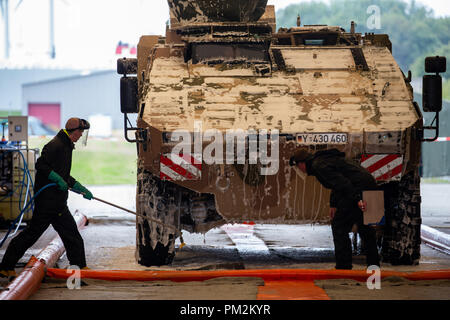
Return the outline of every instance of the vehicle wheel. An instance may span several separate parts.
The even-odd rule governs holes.
[[[169,182],[159,180],[146,170],[139,169],[138,173],[137,194],[136,240],[136,259],[139,264],[146,266],[157,266],[166,265],[172,263],[175,253],[175,241],[178,234],[179,218],[178,210],[176,205],[177,193],[176,187]],[[161,223],[154,222],[159,220]]]
[[[421,216],[420,177],[418,173],[418,168],[402,177],[401,181],[397,183],[390,183],[384,188],[385,194],[385,208],[386,224],[384,230],[382,249],[382,258],[384,262],[388,262],[394,265],[411,265],[419,263],[420,255],[421,233],[420,235]]]

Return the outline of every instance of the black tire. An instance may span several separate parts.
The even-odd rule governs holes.
[[[136,259],[139,264],[146,266],[157,266],[166,265],[172,263],[175,255],[175,242],[177,235],[177,230],[172,228],[168,228],[167,225],[175,227],[178,226],[178,220],[177,207],[175,201],[177,198],[177,191],[175,186],[169,182],[159,180],[146,170],[139,169],[138,176],[138,187],[136,227]],[[146,217],[162,222],[166,226],[146,219]]]
[[[170,250],[170,249],[174,244],[175,239],[174,235],[170,235],[170,243],[165,246],[160,242],[157,243],[154,249],[151,245],[150,238],[150,227],[147,220],[143,220],[143,225],[137,228],[137,238],[136,254],[137,262],[142,265],[148,267],[152,266],[156,266],[167,265],[172,263],[175,256],[175,252]],[[143,241],[138,239],[142,239],[146,239]]]
[[[421,233],[420,235],[421,217],[420,176],[417,169],[403,176],[400,182],[387,184],[384,188],[385,194],[385,209],[386,224],[384,230],[382,246],[382,261],[391,263],[393,265],[415,265],[419,263],[420,255]]]

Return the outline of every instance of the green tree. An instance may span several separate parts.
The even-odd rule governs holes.
[[[413,72],[413,76],[416,77],[420,77],[424,75],[425,74],[424,63],[425,58],[429,56],[443,56],[447,57],[447,71],[441,75],[447,79],[450,79],[450,71],[449,67],[450,63],[449,58],[450,60],[450,43],[445,44],[447,45],[442,45],[442,46],[434,50],[427,51],[427,52],[417,57],[411,67],[411,71]]]
[[[443,84],[443,98],[447,100],[450,100],[450,79],[447,79]]]
[[[447,61],[446,72],[441,74],[443,77],[443,98],[449,100],[450,100],[450,71],[449,67],[450,63],[449,58],[450,60],[450,44],[448,43],[444,45],[433,51],[430,51],[417,57],[411,68],[413,77],[421,77],[425,74],[424,63],[425,58],[429,56],[434,56],[438,55],[447,57]]]
[[[389,35],[393,46],[393,55],[399,65],[405,73],[411,68],[418,58],[422,58],[426,55],[436,55],[436,51],[441,47],[449,44],[450,36],[450,18],[435,18],[432,10],[427,8],[413,0],[409,2],[394,0],[331,0],[329,4],[321,2],[309,2],[294,4],[277,11],[277,27],[294,27],[299,13],[303,24],[322,24],[340,26],[348,30],[352,20],[358,25],[356,31],[363,33],[367,32],[384,33]],[[374,4],[380,11],[380,28],[374,30],[367,27],[367,22],[373,13],[370,9]]]

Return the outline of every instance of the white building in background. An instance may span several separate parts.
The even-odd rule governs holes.
[[[62,128],[69,117],[74,117],[74,116],[93,121],[96,125],[92,133],[99,136],[109,136],[112,130],[119,129],[123,129],[123,115],[120,110],[120,77],[115,70],[109,70],[107,71],[94,72],[87,74],[77,75],[43,81],[28,83],[22,85],[22,114],[35,116],[48,125],[56,129]]]
[[[35,82],[76,75],[80,74],[82,70],[77,70],[70,68],[53,68],[37,67],[29,68],[22,66],[14,66],[6,68],[0,68],[0,111],[7,112],[21,112],[22,108],[22,85],[25,83]]]

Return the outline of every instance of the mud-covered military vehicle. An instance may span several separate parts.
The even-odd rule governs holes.
[[[419,170],[424,130],[437,127],[424,127],[422,114],[417,103],[413,101],[411,76],[405,77],[392,55],[392,46],[387,34],[356,34],[353,22],[349,33],[340,27],[320,25],[300,26],[276,30],[275,6],[267,6],[267,0],[168,0],[171,18],[165,36],[141,36],[136,59],[118,59],[118,73],[124,75],[121,79],[121,110],[124,114],[125,139],[137,143],[138,157],[136,259],[145,266],[170,264],[175,254],[175,241],[184,230],[203,233],[224,223],[249,221],[280,224],[329,223],[329,190],[325,189],[313,178],[300,176],[288,163],[295,150],[302,148],[313,151],[335,148],[345,152],[347,158],[358,162],[373,174],[385,192],[385,222],[382,240],[382,260],[396,264],[412,264],[418,262],[420,255],[420,183]],[[436,89],[436,74],[424,80],[426,111],[438,111],[439,93]],[[437,58],[428,61],[432,72],[438,72],[442,61]],[[137,125],[132,124],[128,115],[137,114]],[[136,135],[129,138],[130,130]]]

